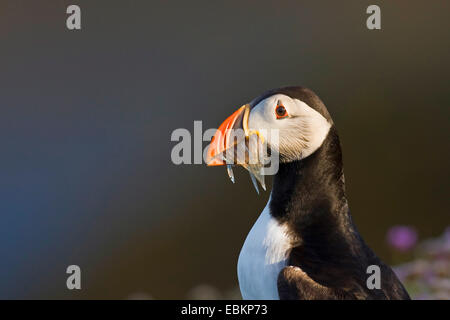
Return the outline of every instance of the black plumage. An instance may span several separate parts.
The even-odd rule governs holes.
[[[363,241],[352,220],[345,193],[345,185],[341,149],[338,134],[333,123],[329,132],[321,147],[311,155],[303,159],[280,164],[279,170],[274,179],[270,207],[270,214],[281,223],[288,226],[291,238],[295,240],[289,256],[287,265],[278,275],[278,291],[281,299],[410,299],[408,294],[390,267],[384,264]],[[300,87],[288,87],[269,91],[252,101],[251,106],[255,106],[260,101],[271,95],[281,93],[305,102],[332,123],[331,117],[322,101],[311,90]],[[381,289],[369,289],[366,283],[368,276],[366,268],[371,265],[379,266],[381,273]]]

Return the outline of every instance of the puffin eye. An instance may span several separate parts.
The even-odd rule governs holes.
[[[287,112],[284,106],[280,104],[278,104],[275,109],[276,118],[279,119],[284,118],[284,117],[288,116]]]

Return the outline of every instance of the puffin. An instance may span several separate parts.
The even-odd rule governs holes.
[[[270,153],[277,154],[278,169],[272,178],[272,188],[268,202],[251,229],[245,240],[238,259],[237,270],[240,291],[243,299],[288,300],[397,300],[410,299],[409,295],[391,268],[380,260],[364,241],[353,222],[346,196],[342,154],[338,132],[327,108],[318,96],[310,89],[298,85],[269,90],[241,107],[223,122],[211,140],[206,153],[207,166],[225,166],[229,168],[237,164],[224,156],[225,152],[236,148],[236,140],[229,138],[229,130],[244,130],[246,139],[255,134],[266,143]],[[372,266],[378,269],[379,285],[374,287],[367,284]],[[271,130],[277,130],[279,139],[273,139],[267,134]],[[244,160],[239,165],[249,169]],[[230,177],[234,179],[229,169]]]

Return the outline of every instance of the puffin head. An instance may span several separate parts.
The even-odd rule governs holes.
[[[230,131],[238,129],[243,130],[246,138],[254,134],[266,143],[270,151],[278,153],[280,163],[301,160],[311,155],[321,146],[333,124],[331,117],[323,103],[313,91],[296,85],[295,87],[286,87],[270,90],[264,93],[238,109],[222,123],[212,139],[208,149],[206,162],[210,166],[229,164],[220,155],[234,146],[233,139],[230,139]],[[275,140],[271,133],[274,129],[278,133]]]

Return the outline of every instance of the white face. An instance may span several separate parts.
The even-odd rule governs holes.
[[[321,146],[327,135],[331,125],[320,113],[310,107],[304,102],[282,94],[276,94],[259,102],[250,112],[248,123],[249,129],[259,131],[271,148],[279,153],[282,158],[286,162],[305,158],[310,155]],[[279,140],[271,139],[270,132],[273,129],[279,129]]]

